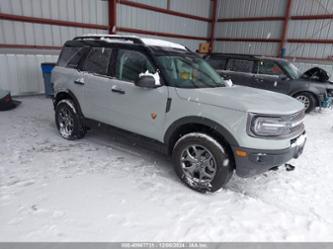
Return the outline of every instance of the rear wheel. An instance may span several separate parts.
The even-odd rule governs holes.
[[[307,92],[303,92],[295,95],[295,98],[299,101],[304,104],[306,113],[310,113],[316,106],[317,102],[315,96],[314,98],[313,94]]]
[[[59,101],[56,106],[55,118],[57,127],[59,132],[62,137],[69,140],[73,140],[82,138],[86,134],[86,130],[83,125],[82,119],[78,112],[76,107],[72,100],[68,99],[64,99],[64,100]]]
[[[186,185],[195,190],[201,192],[214,192],[222,188],[230,179],[233,173],[233,168],[232,161],[227,149],[210,136],[203,133],[190,133],[180,138],[176,143],[173,150],[173,158],[175,165],[175,170],[178,176]]]

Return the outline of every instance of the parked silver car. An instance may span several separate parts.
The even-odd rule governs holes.
[[[182,45],[165,41],[131,36],[101,35],[89,35],[75,38],[66,42],[52,76],[55,91],[54,102],[56,123],[61,136],[67,139],[78,139],[84,136],[91,121],[110,125],[142,136],[163,147],[165,152],[172,155],[177,175],[189,187],[200,192],[217,191],[228,182],[234,171],[241,177],[254,176],[297,157],[302,153],[306,138],[303,122],[304,114],[304,105],[288,96],[272,92],[239,86],[227,87],[222,79],[208,63]]]

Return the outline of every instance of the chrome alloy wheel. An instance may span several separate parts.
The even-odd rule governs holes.
[[[300,95],[296,97],[297,100],[304,104],[306,110],[307,109],[310,107],[310,99],[306,96],[304,95]]]
[[[181,164],[183,172],[188,180],[192,182],[203,184],[209,184],[214,178],[216,174],[217,168],[216,161],[214,157],[210,151],[202,145],[198,145],[194,144],[186,147],[181,154]]]
[[[58,114],[58,119],[59,131],[62,136],[66,138],[71,136],[74,130],[74,120],[73,116],[68,107],[62,107]]]

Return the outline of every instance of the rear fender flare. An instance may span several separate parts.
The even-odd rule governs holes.
[[[54,102],[54,107],[55,109],[57,104],[60,100],[64,99],[60,97],[61,94],[65,94],[69,96],[72,100],[74,103],[77,110],[80,115],[81,116],[83,117],[82,111],[78,100],[73,92],[69,90],[64,90],[57,92],[57,94],[55,95]]]

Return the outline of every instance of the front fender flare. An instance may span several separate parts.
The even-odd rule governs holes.
[[[190,116],[188,117],[180,118],[172,123],[167,130],[164,136],[164,143],[169,146],[173,135],[178,129],[185,125],[186,125],[194,124],[203,125],[210,128],[215,131],[220,135],[228,142],[230,146],[234,147],[238,147],[239,145],[237,141],[233,135],[228,130],[218,123],[209,119],[202,117],[194,116]]]
[[[322,90],[315,87],[304,87],[296,89],[292,92],[291,92],[290,96],[294,97],[295,95],[299,93],[306,92],[314,95],[314,96],[318,102],[319,104],[320,102],[320,95],[325,95],[325,89],[322,89]]]

